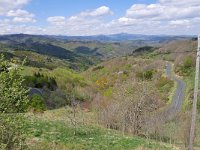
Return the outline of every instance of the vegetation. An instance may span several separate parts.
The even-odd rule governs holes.
[[[190,73],[194,71],[195,63],[195,58],[189,55],[187,55],[183,58],[183,62],[181,62],[177,65],[176,66],[175,71],[179,74],[183,76],[189,76],[190,74]]]
[[[2,55],[0,58],[0,81],[1,79],[0,88],[0,140],[0,148],[3,149],[7,150],[16,149],[22,149],[26,146],[25,141],[25,139],[22,133],[23,133],[22,127],[23,123],[23,116],[16,114],[19,113],[24,112],[27,110],[29,102],[28,95],[28,90],[23,85],[24,79],[22,75],[20,74],[21,68],[17,66],[13,63],[6,61]]]
[[[26,139],[24,133],[23,124],[24,126],[24,121],[25,119],[23,115],[17,114],[4,114],[6,113],[2,114],[1,112],[0,117],[0,121],[1,119],[0,126],[0,149],[5,150],[25,149],[27,149]]]
[[[31,110],[32,108],[34,112],[42,112],[46,110],[46,108],[43,98],[39,95],[35,94],[31,97],[31,101],[29,107]]]
[[[153,75],[155,71],[153,70],[146,70],[148,71],[141,72],[137,72],[136,76],[141,79],[144,80],[151,80],[153,77]]]
[[[97,125],[92,125],[88,119],[92,117],[88,113],[84,113],[78,112],[77,116],[78,120],[77,132],[74,137],[73,127],[70,123],[70,120],[67,120],[67,115],[71,112],[70,108],[66,108],[68,109],[63,109],[57,110],[53,112],[48,111],[44,113],[44,117],[34,116],[29,116],[27,117],[32,118],[25,123],[25,131],[29,139],[29,143],[31,143],[30,148],[34,150],[34,149],[38,149],[42,150],[55,148],[56,149],[77,149],[75,150],[84,149],[100,149],[105,150],[126,149],[128,150],[140,148],[150,149],[154,149],[158,148],[163,149],[171,149],[170,145],[166,145],[161,143],[156,143],[155,141],[151,140],[148,141],[142,138],[134,136],[135,137],[129,136],[123,136],[120,132],[113,130],[109,130],[101,127]],[[91,121],[93,122],[95,121],[93,117]],[[66,120],[63,121],[63,116]],[[53,118],[51,117],[53,114]]]
[[[145,55],[149,53],[151,53],[155,50],[153,49],[157,49],[151,46],[143,46],[145,47],[140,47],[134,50],[133,53],[134,57],[136,55]]]
[[[26,81],[25,81],[27,86],[29,87],[36,88],[43,88],[45,87],[52,91],[56,90],[57,86],[57,84],[55,78],[46,76],[43,75],[38,72],[39,73],[34,73],[34,75],[32,76],[27,76],[25,77]]]
[[[86,41],[75,41],[55,40],[38,36],[29,37],[21,35],[22,40],[11,36],[6,37],[7,41],[4,46],[3,53],[7,56],[1,57],[0,66],[0,78],[2,82],[0,84],[0,120],[0,149],[57,149],[148,149],[182,149],[187,146],[188,141],[189,117],[189,113],[193,96],[193,80],[195,63],[194,54],[189,52],[183,55],[174,55],[174,51],[178,53],[187,50],[188,46],[182,50],[180,48],[185,43],[195,46],[195,41],[184,42],[180,41],[170,42],[156,49],[152,45],[139,48],[131,42],[116,42],[106,43]],[[165,76],[166,60],[174,62],[174,72],[187,83],[183,111],[179,113],[170,120],[166,120],[167,116],[162,115],[168,108],[174,93],[175,85],[172,79]],[[120,56],[125,54],[122,50],[126,49],[126,54],[137,48],[135,56],[130,55]],[[27,56],[28,57],[23,70],[20,62]],[[11,44],[12,40],[19,44]],[[90,66],[99,63],[98,65],[90,67]],[[198,101],[198,111],[200,106]],[[199,134],[199,129],[197,126],[197,131]],[[200,139],[197,134],[197,140]]]
[[[157,88],[161,91],[162,95],[162,99],[163,99],[167,102],[169,102],[170,98],[169,100],[169,94],[171,90],[172,92],[172,87],[174,86],[174,82],[168,78],[166,77],[161,77],[161,78],[157,80],[156,85]]]
[[[0,112],[5,113],[15,113],[22,112],[26,110],[29,102],[28,95],[27,97],[28,90],[23,85],[24,79],[22,75],[20,73],[21,68],[5,60],[3,56],[1,56],[0,59],[0,81],[1,79],[0,86]]]

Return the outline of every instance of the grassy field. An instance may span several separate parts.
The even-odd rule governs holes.
[[[74,135],[74,129],[69,120],[67,116],[70,112],[70,108],[64,109],[57,109],[59,110],[48,111],[43,114],[34,115],[28,114],[28,119],[24,127],[24,130],[28,139],[28,144],[31,150],[44,150],[48,149],[67,150],[116,150],[151,149],[161,149],[163,150],[172,149],[172,147],[168,145],[161,143],[156,143],[155,141],[143,139],[144,138],[130,136],[126,135],[123,135],[116,131],[104,128],[94,123],[94,117],[91,112],[85,113],[85,117],[87,124],[81,123],[80,119],[84,119],[80,117],[82,113],[78,113],[77,116],[78,120],[77,131],[76,135]],[[89,118],[93,118],[89,120]],[[50,117],[53,116],[53,118]]]

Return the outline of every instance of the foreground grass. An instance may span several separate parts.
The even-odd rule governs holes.
[[[87,124],[79,124],[77,128],[77,132],[74,136],[74,129],[68,121],[60,120],[54,120],[50,121],[49,119],[42,119],[42,117],[36,117],[30,118],[25,122],[24,130],[28,140],[28,144],[31,150],[44,150],[48,149],[71,150],[93,150],[91,149],[98,150],[121,150],[144,149],[172,149],[172,147],[160,143],[156,143],[155,141],[143,139],[138,137],[124,136],[120,133],[116,131],[103,128],[97,125]]]

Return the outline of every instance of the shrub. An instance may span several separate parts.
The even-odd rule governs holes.
[[[194,61],[192,57],[188,56],[184,59],[183,66],[185,68],[189,68],[194,67]]]
[[[24,112],[27,108],[29,102],[28,95],[28,89],[25,87],[24,86],[23,81],[24,83],[24,79],[20,72],[23,69],[18,66],[13,64],[5,60],[3,56],[0,56],[0,99],[0,112],[7,113],[13,113]]]
[[[113,88],[111,87],[107,89],[103,94],[105,96],[111,98],[113,93]]]
[[[56,89],[58,90],[51,92],[49,98],[45,99],[45,102],[48,109],[54,109],[66,106],[66,105],[70,103],[67,102],[66,94],[67,95],[65,91],[60,89]]]
[[[195,59],[191,56],[185,56],[183,60],[182,64],[180,64],[176,65],[175,71],[179,73],[180,75],[187,76],[192,72],[191,69],[194,69],[195,65]]]
[[[104,68],[104,66],[98,66],[94,68],[91,70],[94,71],[100,70]]]
[[[155,71],[153,70],[147,70],[149,71],[138,72],[136,73],[136,77],[137,77],[143,80],[151,80],[153,77],[153,75]]]
[[[108,88],[109,86],[109,82],[107,78],[105,77],[102,78],[96,81],[96,84],[99,88],[104,89]]]
[[[34,94],[31,99],[31,100],[30,104],[31,102],[30,107],[31,109],[35,109],[33,110],[37,112],[39,111],[43,111],[46,110],[46,105],[45,107],[44,99],[40,96],[36,94]]]
[[[23,126],[25,119],[22,115],[16,114],[0,114],[0,149],[3,150],[18,150],[27,149],[27,145],[25,143],[25,137],[22,130],[23,130]]]
[[[22,75],[21,77],[20,70],[21,72],[22,68],[6,60],[5,60],[3,56],[0,56],[0,109],[0,149],[5,150],[25,149],[25,145],[24,143],[25,139],[22,133],[22,129],[23,125],[24,117],[17,113],[25,112],[29,103],[28,95],[28,91],[26,87],[23,86],[24,79]]]

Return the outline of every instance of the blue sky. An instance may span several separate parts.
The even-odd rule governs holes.
[[[63,15],[67,16],[71,16],[76,14],[80,12],[85,10],[89,10],[97,8],[101,6],[107,6],[114,11],[116,15],[120,16],[124,15],[124,14],[126,10],[127,9],[134,4],[139,4],[141,3],[150,4],[156,1],[154,0],[117,0],[117,2],[114,1],[116,0],[32,0],[25,8],[30,11],[36,14],[37,16],[42,17],[45,19],[44,17],[52,16],[56,15],[59,16]]]
[[[136,34],[165,34],[176,35],[185,34],[192,35],[200,33],[200,0],[116,0],[44,0],[0,0],[0,34],[24,33],[31,34],[72,35],[85,35],[108,34],[123,33],[121,32]]]

